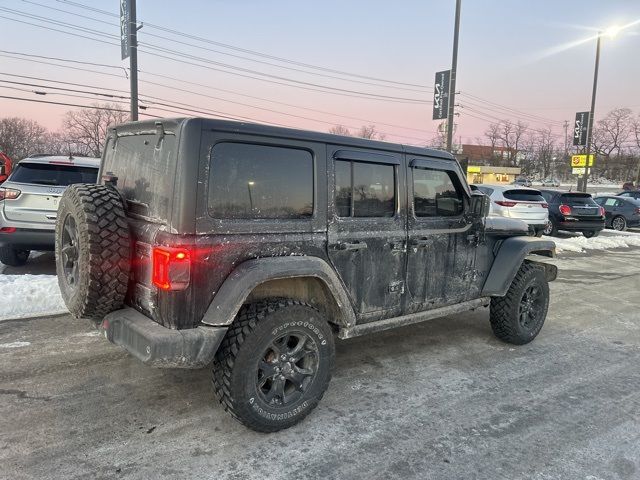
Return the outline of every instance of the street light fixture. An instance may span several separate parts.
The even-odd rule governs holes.
[[[593,130],[594,116],[598,76],[601,39],[605,35],[610,38],[614,38],[622,31],[630,27],[640,24],[640,19],[634,21],[621,26],[619,25],[613,25],[603,30],[599,30],[596,36],[596,52],[593,87],[586,143],[586,157],[584,178],[582,184],[582,191],[587,193],[587,188],[589,172],[589,157],[591,153],[592,134]]]

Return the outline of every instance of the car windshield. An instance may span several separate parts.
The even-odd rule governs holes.
[[[591,196],[592,195],[581,193],[565,193],[560,196],[560,201],[570,206],[585,205],[592,205],[596,204]]]
[[[515,189],[503,192],[503,195],[506,199],[511,200],[526,202],[543,202],[546,200],[542,197],[541,192],[536,190]]]
[[[33,163],[21,162],[16,168],[9,179],[14,182],[40,185],[59,186],[66,186],[77,183],[95,183],[97,179],[98,169],[91,167],[85,167],[54,164]]]

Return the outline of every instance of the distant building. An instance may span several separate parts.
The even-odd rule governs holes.
[[[483,145],[463,144],[461,153],[456,156],[467,173],[467,179],[469,183],[482,184],[508,184],[513,182],[521,173],[521,168],[517,167],[498,166],[506,162],[513,150],[498,146],[494,147]],[[518,154],[515,159],[519,159]]]
[[[469,183],[480,184],[511,184],[520,174],[522,170],[518,167],[505,167],[497,166],[475,165],[467,165],[467,180]]]

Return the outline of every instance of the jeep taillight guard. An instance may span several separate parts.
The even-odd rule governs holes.
[[[190,252],[187,248],[181,247],[154,246],[152,252],[152,281],[155,286],[162,290],[183,290],[189,286],[191,265],[191,257]]]

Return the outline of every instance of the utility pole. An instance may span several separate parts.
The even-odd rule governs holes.
[[[447,151],[452,152],[452,145],[454,125],[454,112],[455,100],[456,84],[457,64],[458,48],[459,28],[460,20],[461,0],[456,0],[456,2],[454,36],[451,72],[450,77],[450,83],[449,100],[447,120],[447,134],[446,147]]]
[[[597,37],[596,52],[594,75],[592,94],[586,142],[586,157],[584,178],[582,184],[582,191],[586,193],[587,192],[587,188],[589,172],[589,160],[591,152],[592,139],[594,116],[596,97],[598,76],[601,40],[602,32],[598,31]]]
[[[130,111],[131,121],[138,121],[138,87],[137,42],[137,33],[138,29],[136,15],[136,0],[130,0],[130,25],[129,29],[130,33],[129,56],[130,60]]]

